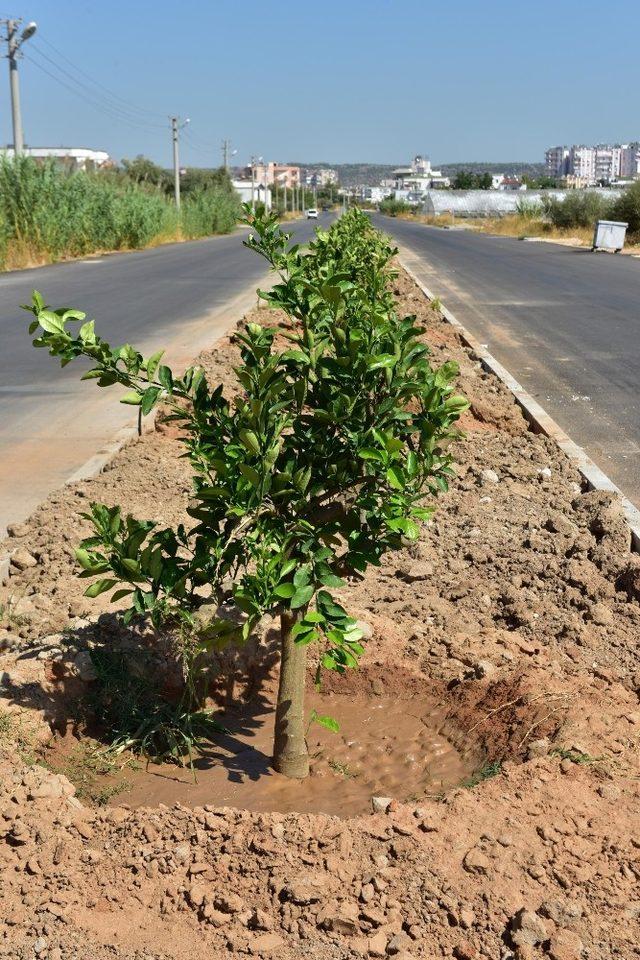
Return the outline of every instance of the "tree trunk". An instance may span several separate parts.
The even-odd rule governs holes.
[[[303,617],[303,611],[293,611],[281,614],[281,658],[278,697],[276,708],[273,765],[276,771],[290,778],[303,779],[309,775],[309,760],[304,727],[304,702],[306,671],[306,646],[296,644],[291,635],[292,628]]]

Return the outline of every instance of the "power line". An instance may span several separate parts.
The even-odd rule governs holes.
[[[160,116],[154,112],[131,103],[111,90],[99,81],[98,81],[72,61],[43,36],[39,36],[39,40],[44,43],[47,47],[74,70],[96,87],[102,89],[113,100],[118,101],[129,109],[138,113],[152,117],[157,120]],[[39,52],[44,56],[46,56],[43,50]],[[63,69],[56,63],[59,69]]]
[[[56,82],[75,95],[109,117],[127,125],[134,129],[139,129],[142,124],[138,121],[133,120],[119,113],[113,109],[83,93],[49,70],[36,60],[25,55],[25,59],[28,59],[31,64],[35,66]],[[149,128],[163,129],[159,125],[149,125]]]
[[[164,124],[150,122],[137,116],[131,111],[126,111],[116,103],[90,90],[70,73],[50,58],[33,44],[31,48],[31,53],[35,53],[39,58],[43,58],[62,74],[67,77],[74,86],[72,89],[66,82],[67,87],[75,92],[77,87],[84,99],[96,106],[110,112],[111,116],[121,117],[136,125],[150,128],[165,129]],[[41,62],[31,60],[44,71],[48,72]],[[62,83],[61,78],[55,77]]]

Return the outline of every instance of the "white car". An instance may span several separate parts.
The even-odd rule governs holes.
[[[309,219],[317,219],[318,217],[318,210],[315,208],[309,208],[306,213],[306,218]]]

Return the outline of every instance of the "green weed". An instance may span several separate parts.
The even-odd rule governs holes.
[[[477,786],[481,783],[495,776],[501,772],[502,766],[502,761],[495,761],[493,762],[484,764],[481,768],[469,777],[462,781],[461,786],[471,789]]]

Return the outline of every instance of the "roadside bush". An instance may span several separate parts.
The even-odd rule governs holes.
[[[236,193],[219,184],[188,197],[179,216],[172,200],[156,188],[100,173],[65,173],[52,163],[38,164],[29,157],[20,157],[14,160],[0,160],[0,216],[3,259],[5,263],[12,252],[24,257],[47,257],[53,260],[68,256],[81,256],[95,251],[142,248],[159,238],[197,237],[231,230],[239,218],[240,206]]]
[[[190,238],[196,238],[218,233],[225,233],[230,232],[238,221],[241,214],[241,203],[237,192],[219,187],[214,187],[207,189],[203,189],[189,195],[183,203],[181,211],[181,223],[184,236]]]
[[[530,200],[526,198],[518,198],[516,205],[516,213],[522,219],[530,221],[540,219],[543,215],[544,211],[543,206],[539,201],[534,200]]]
[[[456,363],[432,368],[414,316],[398,317],[391,290],[393,249],[362,212],[353,208],[326,232],[319,230],[307,253],[291,248],[275,217],[259,209],[255,217],[245,208],[247,222],[254,230],[245,244],[266,259],[280,281],[261,298],[286,313],[289,321],[281,328],[248,323],[236,337],[242,356],[236,371],[240,391],[231,402],[223,394],[223,385],[209,385],[201,369],[191,368],[179,379],[161,360],[161,352],[145,358],[130,345],[112,349],[78,310],[49,310],[36,292],[32,303],[34,343],[66,363],[82,354],[95,364],[83,378],[128,389],[121,402],[139,406],[143,416],[163,401],[180,424],[195,480],[189,511],[195,526],[158,529],[155,523],[122,516],[120,509],[92,503],[88,516],[96,532],[76,551],[83,577],[90,578],[89,598],[114,589],[112,600],[127,598],[131,605],[124,617],[148,617],[155,626],[168,621],[181,633],[188,695],[178,714],[161,714],[162,743],[183,744],[191,738],[187,725],[197,716],[199,731],[207,721],[200,657],[210,650],[246,640],[265,613],[280,616],[280,678],[276,709],[273,765],[289,777],[304,778],[309,768],[304,719],[304,694],[308,647],[314,645],[317,683],[324,668],[341,673],[356,666],[363,652],[362,631],[332,593],[420,533],[420,523],[430,518],[434,508],[424,500],[446,489],[451,470],[450,441],[460,435],[453,425],[468,403],[453,393]],[[155,725],[146,724],[144,747],[157,742]],[[315,717],[315,721],[336,729],[331,717]],[[76,335],[68,327],[83,322]]]
[[[394,217],[400,214],[411,212],[412,207],[404,201],[388,198],[380,202],[379,209],[381,213]]]
[[[605,218],[608,214],[609,201],[594,191],[582,190],[568,191],[563,200],[553,196],[543,197],[541,202],[544,213],[547,218],[554,226],[560,228],[593,227],[597,219]]]
[[[613,202],[609,214],[611,219],[628,223],[628,233],[637,237],[640,233],[640,181],[638,181],[625,189],[621,196]]]

